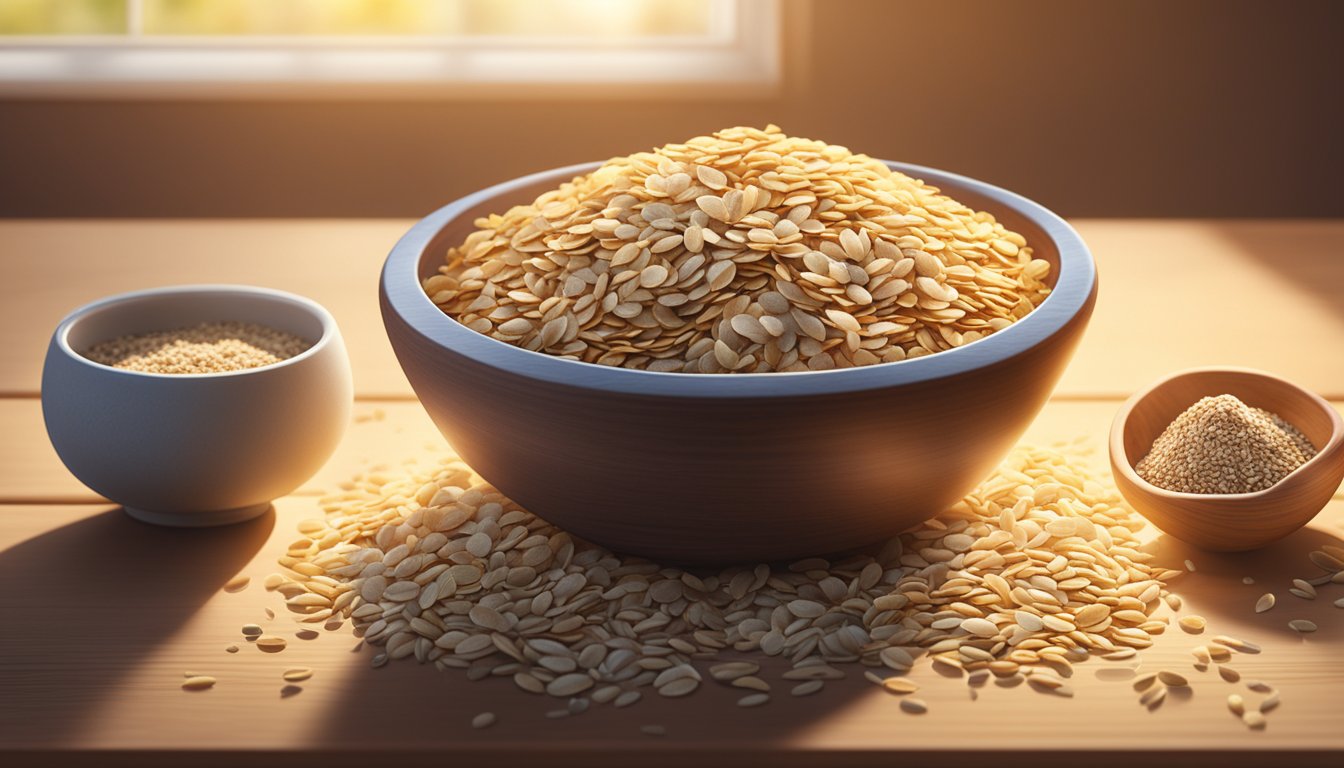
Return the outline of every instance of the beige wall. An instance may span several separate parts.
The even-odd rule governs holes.
[[[1344,2],[1195,0],[974,0],[785,0],[791,53],[785,85],[778,94],[737,99],[459,101],[202,101],[0,100],[0,216],[415,216],[467,191],[522,173],[644,148],[731,124],[776,122],[787,130],[884,157],[942,167],[1008,186],[1072,216],[1342,216],[1344,197],[1336,187],[1344,165],[1344,104],[1338,79],[1344,72]]]

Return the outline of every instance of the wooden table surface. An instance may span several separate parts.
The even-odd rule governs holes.
[[[1339,765],[1344,753],[1344,611],[1333,606],[1344,586],[1326,584],[1315,602],[1288,596],[1289,579],[1320,574],[1306,556],[1324,543],[1344,545],[1344,494],[1339,493],[1308,528],[1263,551],[1235,556],[1198,552],[1152,530],[1146,534],[1161,562],[1178,568],[1189,557],[1199,569],[1172,584],[1190,612],[1209,618],[1210,630],[1262,643],[1265,652],[1234,659],[1243,676],[1273,683],[1284,699],[1264,731],[1250,731],[1226,711],[1225,696],[1242,689],[1191,668],[1189,650],[1209,640],[1171,629],[1141,656],[1141,671],[1175,667],[1190,673],[1192,691],[1151,712],[1140,707],[1126,681],[1135,663],[1092,660],[1077,667],[1073,699],[990,685],[972,702],[964,682],[917,666],[929,713],[908,716],[856,671],[815,697],[779,697],[765,709],[739,710],[729,690],[707,684],[689,700],[648,700],[626,710],[598,707],[576,718],[545,720],[551,702],[522,693],[502,679],[478,682],[403,661],[374,670],[348,629],[300,640],[280,598],[260,588],[302,518],[317,514],[315,494],[372,465],[428,460],[446,447],[408,389],[382,333],[375,283],[383,258],[409,221],[79,221],[0,221],[0,344],[6,352],[0,382],[0,760],[5,764],[380,765],[395,759],[574,764],[888,765],[936,758],[1039,765],[1043,755],[1104,765],[1180,758],[1185,765]],[[38,396],[41,362],[49,335],[64,312],[107,293],[186,282],[238,282],[272,286],[308,295],[334,311],[349,344],[359,401],[343,446],[316,478],[261,519],[229,528],[198,531],[160,529],[138,524],[79,484],[56,459],[42,428]],[[1173,369],[1234,363],[1273,371],[1344,404],[1344,221],[1075,221],[1100,264],[1101,292],[1093,322],[1059,389],[1024,439],[1034,442],[1087,438],[1104,464],[1104,436],[1120,398]],[[248,621],[292,638],[284,653],[224,652]],[[192,695],[179,688],[185,670],[217,676],[216,689]],[[297,692],[284,692],[280,673],[293,665],[318,670]],[[494,728],[473,731],[468,721],[484,709],[501,716]],[[1259,616],[1251,609],[1260,593],[1273,590],[1279,607]],[[1320,631],[1301,637],[1286,626],[1294,617],[1314,620]],[[241,572],[254,580],[243,592],[225,593],[221,586]],[[643,735],[640,725],[666,725],[665,737]]]

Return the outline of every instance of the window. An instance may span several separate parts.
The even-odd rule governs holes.
[[[675,88],[716,91],[771,86],[779,79],[780,18],[777,0],[0,0],[0,92],[12,95],[289,95],[370,93],[391,95],[531,93],[536,94],[613,94]]]

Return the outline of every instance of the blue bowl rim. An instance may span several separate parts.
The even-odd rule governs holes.
[[[1039,345],[1064,328],[1087,304],[1096,284],[1096,265],[1079,234],[1057,214],[1025,197],[982,181],[932,168],[883,160],[887,166],[939,188],[954,197],[963,189],[992,201],[998,208],[1009,209],[1032,221],[1055,243],[1059,257],[1058,275],[1052,293],[1026,317],[973,343],[934,354],[891,363],[821,371],[721,374],[668,373],[598,365],[527,350],[470,330],[438,308],[423,291],[419,278],[421,259],[443,229],[460,216],[496,198],[514,195],[520,190],[544,182],[562,183],[596,168],[601,163],[583,163],[530,174],[472,193],[436,210],[416,223],[393,247],[382,270],[380,289],[387,307],[409,327],[429,341],[503,373],[545,383],[621,395],[702,398],[759,398],[841,394],[929,382],[997,364]]]

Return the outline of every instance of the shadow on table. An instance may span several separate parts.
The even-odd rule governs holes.
[[[760,676],[775,686],[769,706],[755,709],[738,708],[735,701],[753,692],[713,682],[708,676],[691,698],[663,699],[651,688],[641,688],[643,699],[627,709],[595,704],[583,714],[556,719],[547,718],[548,712],[565,708],[565,700],[523,692],[508,677],[470,681],[462,670],[439,672],[406,659],[375,670],[368,664],[375,651],[366,647],[359,652],[358,669],[345,680],[339,700],[324,712],[307,741],[368,748],[371,738],[404,747],[438,745],[455,751],[519,742],[541,754],[549,750],[591,749],[618,755],[636,744],[648,749],[664,749],[693,739],[697,744],[771,740],[781,742],[845,710],[863,696],[883,696],[856,665],[838,665],[848,674],[844,680],[829,681],[820,693],[803,697],[791,697],[788,689],[798,682],[779,679],[788,667],[787,662],[764,664]],[[493,712],[499,720],[491,729],[474,730],[469,722],[481,712]],[[658,725],[668,730],[665,740],[642,734],[641,726]],[[892,729],[915,726],[915,721],[895,722]]]
[[[1344,540],[1330,531],[1308,526],[1262,549],[1245,552],[1221,553],[1200,550],[1165,534],[1145,548],[1155,554],[1157,563],[1177,568],[1187,559],[1195,564],[1196,571],[1173,580],[1169,588],[1186,600],[1191,607],[1181,613],[1200,612],[1210,618],[1211,634],[1234,635],[1247,628],[1274,633],[1286,641],[1337,642],[1344,629],[1344,610],[1334,607],[1333,601],[1344,596],[1344,585],[1329,583],[1317,587],[1318,595],[1314,600],[1301,599],[1289,593],[1293,579],[1311,579],[1328,574],[1308,559],[1310,553],[1326,545],[1344,547]],[[1319,626],[1317,633],[1302,636],[1287,626],[1292,619],[1309,619]],[[1275,593],[1276,607],[1262,614],[1255,613],[1255,605],[1260,596],[1268,592]],[[1251,584],[1242,583],[1247,576],[1255,581]]]
[[[101,706],[114,705],[120,679],[169,638],[260,549],[275,524],[274,510],[246,523],[209,529],[176,529],[151,526],[131,519],[119,508],[111,508],[0,550],[0,604],[4,611],[4,634],[0,641],[0,695],[23,706],[9,706],[0,722],[0,743],[7,747],[70,744],[88,727]]]

